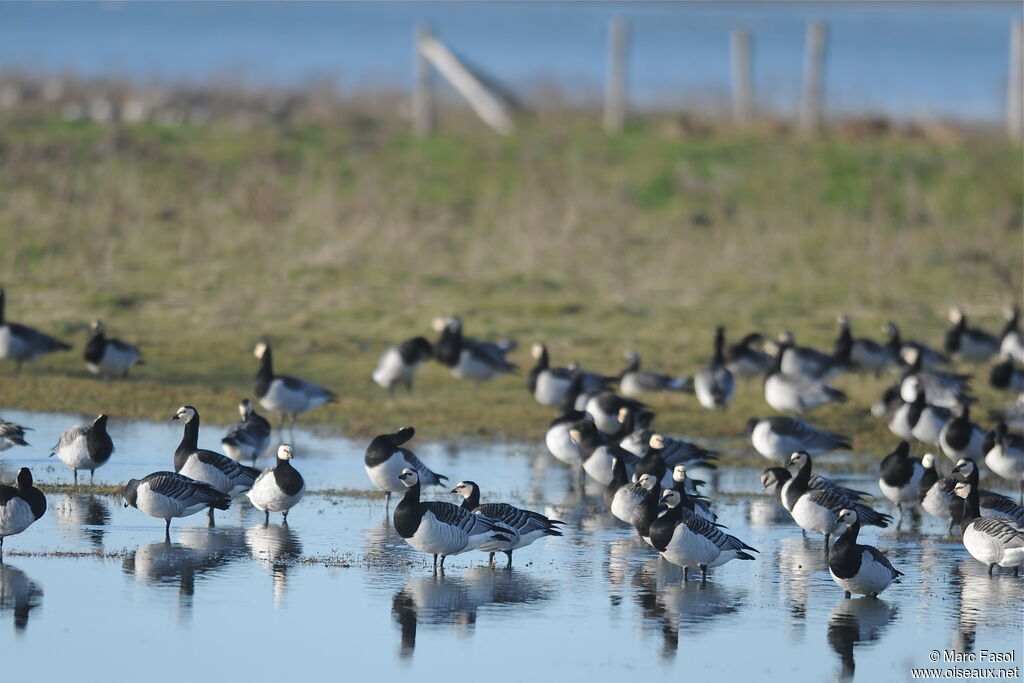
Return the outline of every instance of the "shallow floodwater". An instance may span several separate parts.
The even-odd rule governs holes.
[[[804,537],[775,500],[759,494],[758,467],[694,474],[708,480],[722,524],[762,552],[754,562],[734,562],[713,571],[706,586],[689,581],[602,509],[600,489],[579,490],[575,475],[548,456],[541,445],[481,445],[409,444],[435,471],[481,483],[484,498],[524,504],[566,521],[566,537],[543,539],[515,554],[515,569],[489,568],[483,552],[449,558],[445,575],[433,575],[429,557],[410,549],[392,530],[382,498],[316,494],[316,490],[369,488],[361,460],[364,444],[297,430],[294,461],[311,491],[282,527],[276,514],[268,527],[243,497],[208,527],[205,513],[173,522],[169,545],[163,539],[163,522],[121,505],[114,496],[51,493],[47,515],[21,535],[7,538],[0,574],[0,633],[11,624],[14,655],[5,658],[6,671],[45,668],[47,679],[137,678],[202,671],[203,680],[245,672],[252,681],[306,676],[390,680],[406,675],[428,680],[476,676],[491,680],[608,680],[626,675],[659,680],[710,680],[743,676],[755,680],[909,680],[911,667],[930,667],[931,650],[1014,651],[1014,666],[1020,667],[1024,623],[1024,580],[1000,571],[991,579],[937,519],[905,519],[902,531],[866,529],[861,538],[882,548],[905,577],[879,598],[846,600],[827,574],[821,538]],[[117,483],[169,466],[182,429],[177,423],[110,422],[117,451],[96,482]],[[20,466],[29,466],[42,483],[71,481],[61,462],[46,457],[60,432],[82,417],[5,411],[4,417],[34,428],[27,447],[0,454],[0,477],[9,481]],[[199,445],[216,448],[224,428],[204,425]],[[860,475],[845,482],[875,492],[873,476]],[[435,498],[456,499],[436,488]]]

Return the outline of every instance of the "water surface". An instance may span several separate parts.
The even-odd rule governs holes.
[[[482,552],[452,557],[443,576],[431,573],[430,558],[409,548],[393,531],[381,498],[310,494],[292,512],[287,527],[276,514],[266,527],[262,515],[241,499],[209,528],[204,514],[173,522],[170,543],[163,541],[163,524],[111,497],[83,492],[49,494],[48,514],[23,534],[7,539],[0,577],[0,632],[10,623],[18,654],[4,665],[16,672],[45,662],[48,678],[98,678],[145,670],[156,660],[171,669],[185,658],[206,676],[237,676],[239,671],[255,672],[254,680],[331,675],[390,681],[406,675],[435,679],[472,671],[498,681],[574,679],[609,680],[626,675],[656,680],[715,680],[740,676],[762,680],[906,680],[910,667],[926,667],[931,649],[1018,650],[1024,625],[1024,580],[1001,572],[991,579],[936,519],[906,519],[902,531],[866,529],[862,537],[883,549],[905,576],[878,599],[845,600],[826,572],[821,538],[804,537],[774,500],[758,493],[758,467],[701,473],[709,482],[721,523],[760,551],[759,559],[714,569],[707,585],[689,581],[602,509],[599,489],[578,490],[575,476],[536,446],[412,444],[435,470],[482,484],[485,499],[524,504],[566,521],[566,537],[544,539],[516,553],[514,570],[489,567]],[[168,466],[181,425],[113,420],[109,426],[118,451],[96,480],[114,484]],[[363,444],[298,430],[295,464],[313,490],[369,487],[361,462]],[[45,447],[79,417],[9,411],[4,417],[35,428],[28,447],[0,454],[0,476],[9,480],[18,466],[29,466],[43,482],[69,481],[69,474]],[[224,428],[204,425],[199,445],[216,446]],[[845,481],[864,490],[877,490],[872,476],[860,475]],[[455,500],[437,488],[435,497]]]

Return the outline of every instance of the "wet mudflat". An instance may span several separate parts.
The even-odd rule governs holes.
[[[484,499],[519,503],[566,521],[566,537],[541,540],[516,553],[514,570],[488,567],[483,552],[451,557],[444,575],[433,575],[429,558],[406,546],[391,527],[382,497],[326,491],[369,488],[361,460],[363,444],[298,430],[295,463],[312,491],[292,513],[286,527],[275,514],[270,525],[242,498],[209,528],[204,514],[175,521],[167,544],[160,521],[123,507],[117,497],[86,492],[49,493],[49,512],[27,532],[7,539],[0,577],[0,632],[13,633],[8,671],[45,667],[48,676],[89,680],[138,672],[202,671],[205,678],[254,671],[254,681],[309,674],[377,679],[479,675],[492,680],[608,679],[630,674],[658,680],[709,680],[742,675],[763,680],[909,680],[911,667],[929,667],[931,650],[1014,650],[1019,667],[1024,626],[1024,579],[1003,573],[991,578],[936,519],[907,517],[900,531],[866,529],[861,538],[885,551],[905,576],[879,598],[846,600],[827,574],[821,538],[804,537],[776,501],[759,493],[758,467],[695,474],[707,480],[721,523],[762,552],[755,562],[734,562],[713,571],[707,586],[688,581],[602,508],[599,488],[579,489],[576,477],[536,445],[410,444],[436,471],[481,483]],[[117,449],[109,465],[97,472],[97,483],[116,484],[158,469],[169,469],[180,425],[124,422],[110,426]],[[35,427],[28,447],[0,454],[0,476],[8,481],[19,466],[30,466],[41,483],[70,482],[70,474],[46,449],[76,416],[8,412],[4,417]],[[201,431],[200,446],[217,447],[222,429],[212,426]],[[878,491],[872,475],[858,475],[845,481],[863,490]],[[430,495],[455,502],[455,497],[438,489]]]

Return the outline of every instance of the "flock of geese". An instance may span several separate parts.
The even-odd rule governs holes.
[[[643,368],[637,352],[626,353],[627,366],[617,376],[590,372],[577,365],[555,367],[544,344],[533,344],[526,388],[538,403],[558,409],[544,436],[553,457],[603,486],[607,509],[670,563],[702,574],[733,560],[753,561],[759,551],[726,531],[688,468],[715,467],[716,451],[651,429],[654,413],[640,398],[655,391],[690,392],[706,410],[727,410],[737,391],[737,380],[762,376],[765,402],[775,410],[789,415],[749,419],[746,436],[754,449],[773,463],[760,475],[764,490],[775,496],[803,531],[822,535],[831,577],[848,594],[877,595],[902,575],[876,547],[858,543],[861,525],[885,528],[894,520],[867,503],[868,493],[844,487],[812,471],[814,457],[851,446],[850,438],[815,427],[804,416],[824,404],[848,400],[831,382],[842,373],[895,374],[896,380],[872,409],[901,442],[879,465],[879,490],[900,512],[915,506],[961,529],[964,547],[992,573],[997,565],[1018,574],[1024,555],[1024,437],[1009,430],[1024,428],[1024,346],[1017,309],[1007,310],[1005,328],[997,335],[968,325],[964,311],[953,308],[942,351],[902,337],[895,324],[886,325],[886,342],[853,337],[849,318],[839,317],[839,333],[831,353],[798,345],[790,332],[771,342],[755,332],[728,346],[722,326],[715,330],[709,363],[692,376],[662,374]],[[164,521],[168,537],[171,520],[209,509],[210,520],[241,494],[266,515],[289,512],[302,498],[306,484],[292,463],[292,446],[280,443],[275,465],[261,471],[252,466],[271,445],[272,426],[246,398],[239,405],[240,420],[221,439],[224,454],[198,448],[200,417],[195,406],[181,406],[172,418],[183,423],[183,436],[173,455],[173,469],[130,480],[123,488],[123,503]],[[447,486],[447,477],[433,471],[406,446],[416,431],[407,427],[373,438],[363,460],[369,480],[388,497],[402,495],[392,514],[395,531],[413,548],[432,555],[435,569],[443,571],[446,557],[474,550],[505,554],[510,568],[514,551],[546,536],[562,536],[561,521],[505,503],[483,502],[481,486],[466,479],[450,490],[462,498],[461,505],[422,498],[423,486]],[[449,368],[453,377],[478,383],[518,370],[508,357],[515,343],[481,341],[464,335],[460,317],[435,319],[436,342],[417,336],[384,350],[371,377],[390,393],[402,386],[411,392],[418,369],[431,358]],[[275,374],[270,343],[261,340],[254,349],[260,365],[252,389],[262,408],[294,427],[296,416],[337,399],[331,391],[299,378]],[[74,425],[62,435],[52,451],[74,474],[103,466],[115,451],[104,414],[88,425]],[[0,553],[4,537],[22,532],[45,513],[46,501],[27,468],[19,470],[15,486],[0,486]],[[949,370],[950,361],[990,364],[989,383],[1016,396],[988,431],[971,420],[970,376]],[[139,348],[105,336],[104,323],[95,320],[83,356],[90,371],[105,376],[124,376],[142,359]],[[4,292],[0,289],[0,356],[21,363],[71,346],[34,329],[3,319]],[[1021,503],[980,487],[981,467],[1021,488]],[[25,444],[26,428],[0,420],[0,450]],[[948,478],[938,473],[939,453],[954,466]],[[929,450],[920,458],[911,456],[912,443]]]

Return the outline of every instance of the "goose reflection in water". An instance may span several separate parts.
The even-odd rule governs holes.
[[[747,599],[748,591],[715,583],[684,582],[682,568],[656,557],[646,561],[633,575],[632,582],[635,589],[635,598],[641,609],[644,621],[656,623],[663,636],[661,658],[671,659],[677,654],[680,626],[684,629],[698,625],[701,632],[708,632],[710,623],[722,617],[739,613]]]
[[[782,539],[776,549],[776,565],[779,569],[780,587],[784,604],[788,605],[791,614],[794,618],[790,623],[802,627],[806,616],[807,602],[810,585],[815,575],[823,577],[831,583],[829,579],[827,561],[823,555],[821,543],[804,536],[793,536]]]
[[[159,586],[177,585],[179,589],[178,614],[185,619],[191,615],[196,578],[205,574],[214,573],[232,561],[247,554],[244,532],[240,529],[228,528],[186,527],[178,530],[175,543],[165,540],[140,546],[136,551],[123,559],[122,568],[125,573],[133,575],[140,581]]]
[[[255,560],[271,570],[273,581],[274,605],[276,609],[280,607],[287,588],[287,572],[290,564],[294,563],[302,554],[302,546],[297,534],[286,524],[276,525],[261,524],[245,531],[245,541],[252,556]]]
[[[436,626],[452,625],[457,635],[468,635],[473,632],[477,619],[478,610],[485,605],[520,605],[546,601],[552,597],[554,590],[551,583],[538,580],[514,570],[499,569],[483,566],[467,570],[459,577],[450,577],[443,574],[411,577],[392,600],[392,614],[399,628],[401,637],[399,655],[403,658],[411,657],[415,649],[417,629],[420,625]]]
[[[832,611],[829,618],[827,630],[827,639],[829,644],[840,657],[841,669],[837,680],[846,682],[853,680],[855,668],[854,655],[855,645],[867,643],[878,640],[889,624],[897,616],[898,609],[880,598],[861,597],[854,599],[843,599]]]
[[[87,493],[68,493],[59,498],[53,508],[56,513],[57,525],[62,535],[69,539],[82,538],[97,548],[102,548],[103,539],[111,518],[108,501],[103,497]]]
[[[1024,593],[1020,588],[1020,579],[1009,574],[998,574],[988,575],[986,566],[969,557],[953,567],[953,585],[959,584],[959,598],[958,621],[953,639],[953,649],[959,652],[974,652],[978,627],[1005,629],[1009,632],[1019,634],[1024,630]]]
[[[22,633],[26,629],[31,610],[40,607],[44,590],[21,570],[9,564],[0,564],[0,612],[13,611],[15,632]]]

